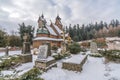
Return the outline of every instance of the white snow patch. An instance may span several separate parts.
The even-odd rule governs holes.
[[[50,61],[55,59],[54,58],[50,56],[45,59],[41,59],[37,58],[38,62],[39,60],[45,62],[46,62]]]
[[[37,37],[32,40],[46,40],[59,41],[63,41],[63,39],[59,39],[47,37]]]
[[[3,76],[7,75],[11,75],[15,72],[11,70],[5,70],[0,72],[2,73],[0,74],[3,74]]]
[[[75,55],[68,59],[63,61],[63,62],[74,63],[80,64],[80,63],[85,57],[85,55],[77,54],[79,55]]]
[[[21,54],[21,51],[9,51],[9,55]],[[5,54],[5,52],[0,52],[0,56],[4,56]]]
[[[15,69],[18,71],[20,71],[18,74],[19,77],[21,75],[33,68],[34,64],[31,62],[23,64]]]

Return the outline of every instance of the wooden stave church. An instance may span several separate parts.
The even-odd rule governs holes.
[[[39,15],[38,24],[38,26],[36,34],[36,36],[33,40],[33,48],[39,48],[39,46],[45,43],[50,43],[51,46],[55,46],[53,45],[60,47],[61,47],[61,45],[63,41],[62,35],[63,33],[63,29],[62,31],[63,27],[63,26],[61,22],[61,19],[58,14],[55,21],[55,23],[52,23],[51,21],[50,25],[47,24],[46,19],[45,20],[43,13],[40,17]]]

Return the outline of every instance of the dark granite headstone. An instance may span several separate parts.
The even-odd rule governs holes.
[[[8,56],[9,55],[9,51],[8,46],[6,46],[5,55]]]

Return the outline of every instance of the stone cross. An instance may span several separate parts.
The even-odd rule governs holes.
[[[26,33],[25,32],[23,38],[24,42],[27,42],[28,38],[28,34]]]
[[[91,42],[90,45],[91,53],[98,53],[97,46],[97,44],[95,42]]]
[[[24,42],[23,43],[23,47],[22,52],[23,54],[30,53],[30,42],[27,40],[29,40],[29,36],[26,32],[23,37]]]

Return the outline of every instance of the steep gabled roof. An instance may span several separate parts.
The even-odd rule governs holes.
[[[64,32],[59,28],[59,27],[54,24],[53,25],[54,27],[59,34],[60,35],[62,35],[60,34]]]
[[[53,29],[48,25],[46,25],[46,27],[50,33],[51,34],[56,36],[57,35]]]

